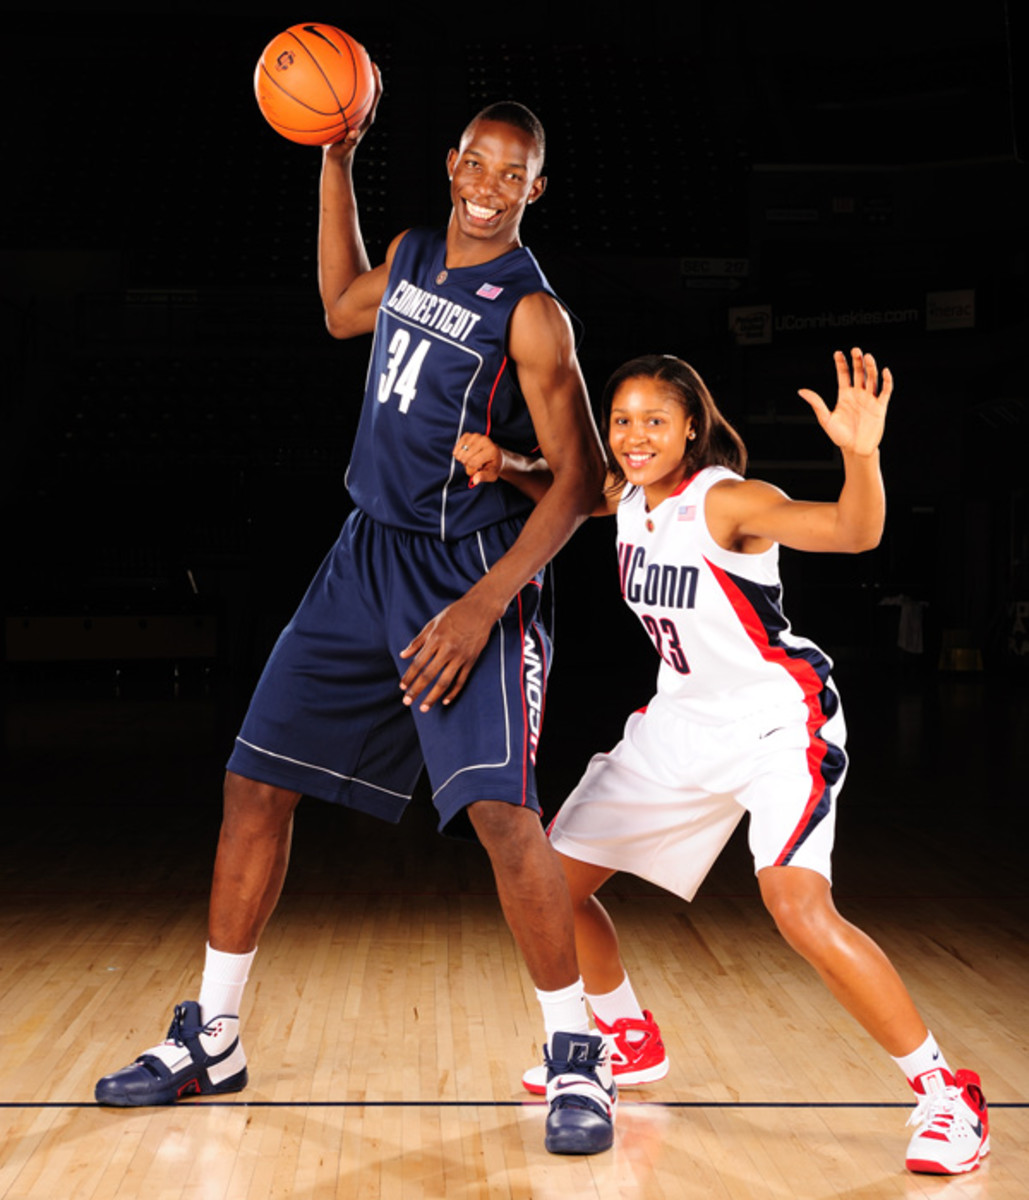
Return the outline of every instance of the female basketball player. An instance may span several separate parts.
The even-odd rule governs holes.
[[[781,609],[777,560],[779,543],[797,550],[856,553],[878,545],[886,511],[878,454],[893,377],[857,348],[835,356],[839,393],[832,411],[814,391],[800,391],[843,459],[845,482],[835,503],[794,502],[772,485],[743,477],[747,451],[693,368],[673,356],[645,356],[616,370],[604,394],[609,470],[604,500],[595,515],[616,513],[621,590],[662,656],[656,694],[645,710],[629,716],[621,742],[610,752],[594,756],[551,829],[572,894],[579,964],[598,1027],[612,1043],[615,1078],[622,1087],[660,1079],[669,1069],[657,1024],[641,1009],[622,963],[615,929],[595,893],[617,870],[631,872],[690,900],[745,812],[761,895],[784,938],[817,970],[833,994],[895,1060],[919,1098],[906,1164],[910,1170],[949,1174],[973,1170],[989,1149],[987,1106],[976,1073],[950,1070],[892,964],[872,939],[840,916],[832,902],[830,861],[837,799],[846,771],[844,720],[825,654],[792,631]],[[502,478],[537,499],[550,483],[546,463],[509,453],[478,434],[464,434],[454,450],[474,485]],[[542,1069],[530,1070],[523,1081],[530,1091],[544,1091]]]

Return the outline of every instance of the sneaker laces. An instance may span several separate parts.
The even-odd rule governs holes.
[[[173,1019],[169,1028],[166,1041],[171,1041],[180,1046],[185,1046],[187,1036],[198,1036],[204,1034],[211,1036],[217,1033],[217,1017],[210,1021],[193,1026],[186,1026],[187,1015],[185,1005],[179,1004],[174,1007]]]
[[[906,1125],[925,1125],[926,1129],[936,1126],[945,1131],[949,1128],[955,1117],[954,1107],[960,1096],[960,1089],[955,1086],[947,1086],[939,1090],[923,1095],[907,1120]]]
[[[557,1075],[572,1074],[581,1075],[597,1081],[597,1068],[602,1064],[601,1056],[579,1057],[572,1060],[565,1058],[561,1059],[552,1057],[549,1052],[549,1047],[545,1046],[543,1051],[546,1068]]]

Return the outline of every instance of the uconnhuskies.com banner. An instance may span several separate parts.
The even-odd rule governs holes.
[[[866,305],[806,307],[788,302],[772,304],[732,307],[728,313],[729,327],[738,345],[770,344],[774,338],[831,332],[911,332],[975,328],[975,289],[927,293],[922,304],[899,305],[895,307]]]

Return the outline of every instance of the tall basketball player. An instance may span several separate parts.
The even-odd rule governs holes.
[[[476,115],[446,159],[452,209],[444,231],[408,230],[392,240],[383,264],[372,268],[362,240],[351,170],[354,151],[375,115],[346,140],[323,151],[318,279],[328,330],[339,339],[374,332],[366,392],[346,483],[356,507],[266,664],[229,762],[210,906],[208,947],[199,998],[177,1005],[167,1040],[96,1085],[98,1103],[125,1106],[171,1103],[186,1095],[239,1091],[248,1081],[238,1017],[247,972],[286,875],[294,809],[302,793],[398,821],[425,766],[443,831],[469,824],[489,854],[503,911],[536,986],[547,1036],[551,1091],[545,1145],[555,1153],[594,1153],[612,1145],[615,1090],[603,1040],[591,1034],[575,957],[573,918],[564,876],[541,827],[533,770],[540,705],[526,687],[527,662],[550,663],[550,631],[543,590],[545,566],[598,501],[603,457],[577,360],[570,318],[519,235],[523,214],[544,194],[544,132],[537,118],[519,103],[501,102]],[[538,444],[553,472],[553,486],[536,508],[514,488],[469,489],[450,452],[460,431],[487,431],[527,452]]]

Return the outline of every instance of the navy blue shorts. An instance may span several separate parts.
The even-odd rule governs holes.
[[[453,543],[380,525],[358,509],[351,515],[265,665],[227,767],[242,776],[334,802],[398,822],[425,765],[442,829],[474,800],[498,800],[539,810],[534,767],[552,646],[550,594],[542,571],[507,607],[457,699],[448,707],[438,703],[426,714],[404,705],[398,681],[410,663],[398,654],[434,615],[464,594],[513,543],[524,523],[519,520],[497,524]]]

